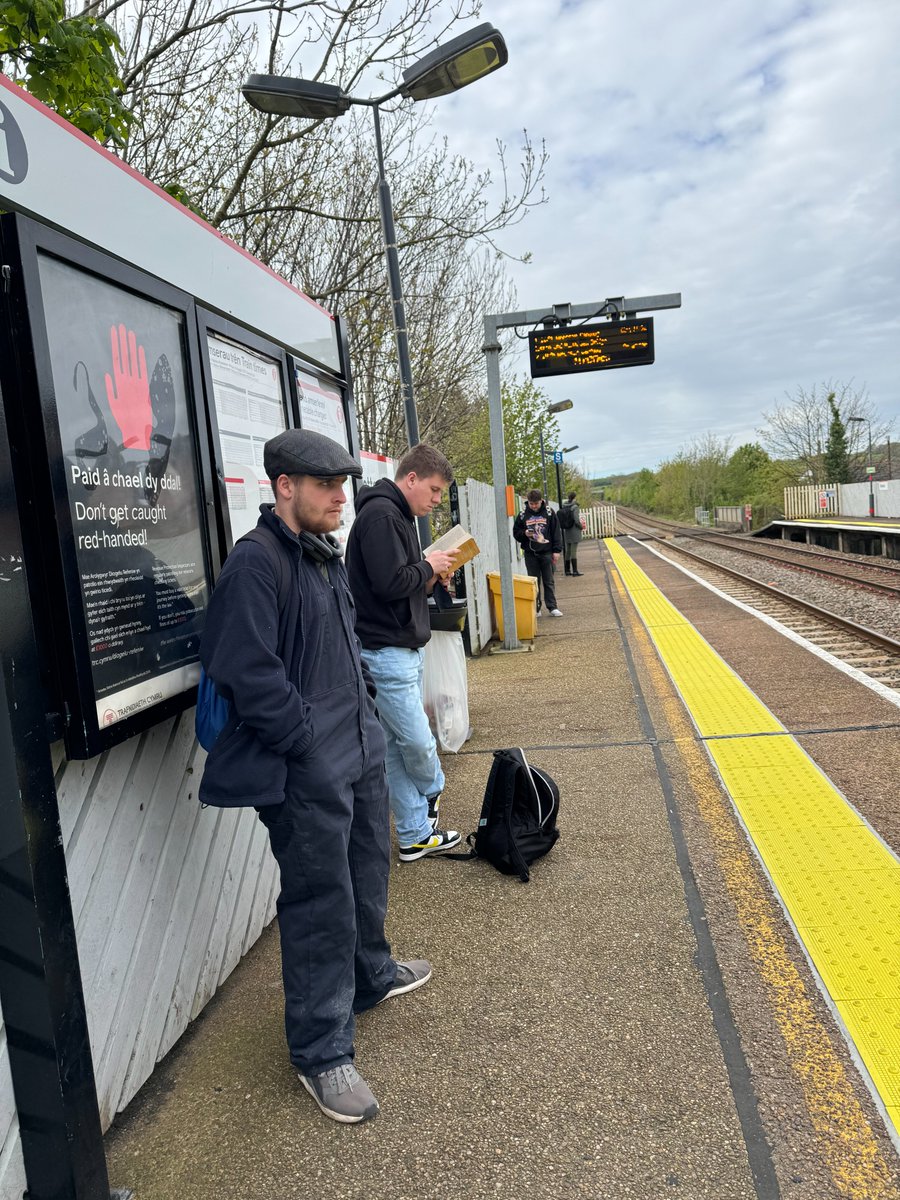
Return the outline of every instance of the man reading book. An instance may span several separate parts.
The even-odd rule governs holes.
[[[427,595],[439,578],[447,576],[453,569],[456,555],[431,546],[423,556],[416,532],[415,517],[428,515],[439,503],[454,474],[448,460],[438,451],[420,442],[401,459],[394,480],[384,479],[359,491],[356,504],[357,514],[349,536],[347,564],[351,588],[357,608],[356,630],[362,646],[362,657],[376,685],[376,709],[387,739],[386,766],[389,797],[398,837],[400,862],[410,862],[451,849],[461,841],[458,831],[438,829],[439,803],[445,780],[421,697],[425,646],[431,636]]]

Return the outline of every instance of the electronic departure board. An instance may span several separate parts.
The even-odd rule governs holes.
[[[653,318],[636,319],[607,321],[597,325],[567,326],[532,331],[528,334],[532,378],[653,364],[655,358],[654,351]]]

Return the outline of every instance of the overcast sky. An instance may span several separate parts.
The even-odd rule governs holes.
[[[531,264],[509,263],[522,311],[563,302],[585,304],[615,296],[681,292],[683,308],[656,313],[656,364],[541,381],[551,401],[571,397],[576,406],[558,417],[564,445],[579,444],[571,458],[592,476],[653,467],[709,430],[736,446],[757,439],[764,412],[790,391],[832,379],[866,387],[882,418],[893,418],[900,437],[898,262],[900,258],[900,70],[900,4],[895,0],[701,0],[689,5],[680,0],[486,0],[482,15],[504,33],[509,49],[509,65],[461,93],[433,103],[435,127],[480,169],[492,163],[497,136],[518,148],[523,128],[548,147],[547,202],[500,242],[510,253],[532,252]],[[526,341],[512,344],[520,376],[528,371]]]

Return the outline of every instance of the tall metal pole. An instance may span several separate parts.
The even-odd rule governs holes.
[[[398,364],[407,436],[410,448],[420,441],[407,333],[407,325],[400,273],[398,251],[391,195],[385,171],[379,109],[378,104],[372,104],[378,172],[378,192],[390,295],[398,358]],[[431,544],[430,521],[421,515],[417,520],[421,545],[425,548]]]
[[[555,464],[558,499],[559,508],[561,508],[563,503],[562,468],[561,463],[557,462]]]
[[[874,465],[872,439],[871,422],[867,420],[869,453],[869,460],[868,464],[869,468],[869,514],[870,518],[874,518],[875,514],[875,504],[873,480],[874,480]]]
[[[522,648],[517,632],[512,564],[509,552],[509,521],[506,504],[506,492],[507,480],[499,358],[501,348],[498,340],[496,318],[492,316],[484,316],[484,348],[486,359],[492,460],[502,609],[504,630],[503,650],[517,650]]]

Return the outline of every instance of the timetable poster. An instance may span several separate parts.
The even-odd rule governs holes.
[[[80,583],[98,726],[108,726],[189,689],[199,678],[198,647],[208,595],[195,449],[189,416],[182,314],[43,254],[39,265],[75,556]]]
[[[296,368],[295,375],[302,427],[324,435],[339,443],[350,453],[350,443],[342,395],[338,388],[320,380],[316,376]],[[342,512],[341,523],[333,535],[345,550],[351,524],[355,518],[353,484],[348,480],[344,487],[346,502]]]
[[[234,542],[257,525],[260,504],[273,502],[273,492],[264,468],[263,449],[266,442],[286,429],[285,406],[280,370],[276,362],[241,345],[210,334],[207,340],[232,537]]]

